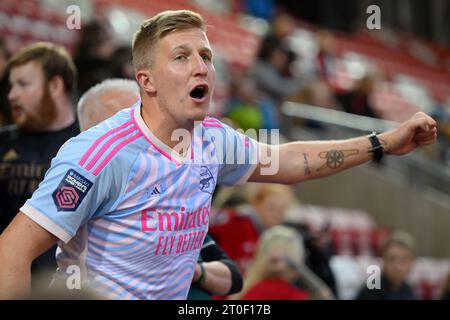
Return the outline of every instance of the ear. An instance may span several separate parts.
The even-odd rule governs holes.
[[[61,76],[57,75],[58,76],[54,76],[48,83],[48,86],[50,94],[53,98],[56,98],[58,96],[64,95],[65,93],[65,87],[63,78]]]
[[[147,93],[152,94],[156,93],[156,88],[154,87],[154,83],[152,74],[149,69],[140,69],[136,74],[136,79],[142,89]]]

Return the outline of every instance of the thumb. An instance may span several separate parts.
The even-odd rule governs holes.
[[[420,118],[412,120],[411,119],[410,129],[413,131],[417,131],[415,130],[420,129],[426,132],[426,131],[430,130],[430,126],[426,118]]]
[[[425,121],[423,121],[421,125],[421,128],[425,131],[429,131],[430,129],[430,128],[429,124]]]

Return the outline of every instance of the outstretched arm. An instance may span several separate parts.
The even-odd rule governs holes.
[[[19,212],[5,231],[0,236],[0,299],[22,299],[27,297],[30,289],[31,269],[31,264],[33,260],[56,243],[58,239],[24,214]]]
[[[292,184],[311,179],[321,178],[367,162],[373,159],[372,145],[368,138],[365,136],[346,140],[329,141],[294,142],[280,145],[262,145],[263,154],[267,153],[271,162],[260,162],[249,180],[253,182],[263,182]],[[378,135],[379,140],[384,150],[384,154],[403,155],[410,152],[419,146],[432,144],[436,141],[437,135],[436,122],[426,114],[419,112],[395,129]]]

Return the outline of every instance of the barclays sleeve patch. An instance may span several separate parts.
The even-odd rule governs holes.
[[[58,211],[75,211],[89,191],[93,184],[93,183],[83,176],[74,170],[70,168],[67,172],[52,195],[53,200]]]

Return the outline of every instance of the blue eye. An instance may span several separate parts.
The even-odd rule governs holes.
[[[213,59],[208,55],[202,55],[203,60],[207,61],[211,61]]]

